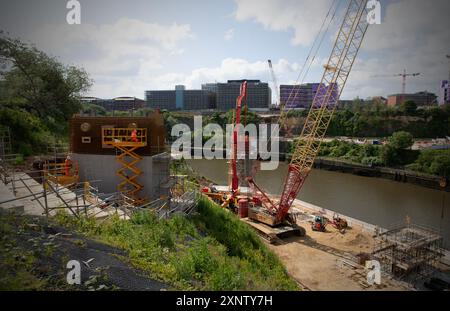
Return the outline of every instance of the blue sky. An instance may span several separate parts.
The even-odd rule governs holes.
[[[340,9],[337,14],[337,21],[342,19],[347,0],[174,0],[156,1],[132,0],[128,1],[112,0],[81,0],[81,25],[67,25],[66,20],[66,0],[14,1],[0,1],[0,29],[6,30],[12,35],[34,43],[40,48],[66,62],[84,67],[95,81],[89,96],[110,97],[129,95],[143,98],[145,89],[172,89],[175,84],[184,84],[189,88],[199,88],[202,83],[244,78],[254,78],[272,82],[266,61],[272,58],[279,83],[294,83],[322,22],[332,2],[340,2]],[[405,68],[409,71],[422,73],[420,77],[408,80],[407,90],[438,92],[439,81],[448,77],[448,63],[445,55],[450,53],[450,21],[449,17],[450,0],[397,0],[393,1],[381,1],[382,13],[382,24],[370,26],[361,51],[343,94],[341,98],[349,99],[359,96],[363,98],[401,92],[401,78],[377,78],[373,76],[399,73]],[[328,56],[338,23],[333,22],[317,58],[304,82],[319,82],[323,70],[321,66]]]

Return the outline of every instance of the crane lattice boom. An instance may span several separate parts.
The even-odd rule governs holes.
[[[368,25],[365,12],[366,12],[367,0],[350,0],[349,5],[327,64],[320,84],[317,91],[305,122],[303,129],[296,146],[291,160],[278,207],[276,215],[276,222],[280,222],[284,220],[292,204],[309,173],[312,167],[329,124],[358,52],[367,29]]]

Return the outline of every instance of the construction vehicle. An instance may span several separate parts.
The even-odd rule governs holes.
[[[318,215],[314,216],[314,220],[312,221],[311,222],[311,228],[314,232],[315,231],[325,232],[326,230],[327,225],[331,224],[331,225],[342,233],[345,232],[345,229],[348,228],[348,224],[346,220],[342,218],[335,214],[333,217],[333,220],[329,220],[326,216]]]
[[[333,221],[331,222],[333,226],[333,227],[342,232],[344,232],[344,230],[348,228],[348,224],[347,221],[336,214],[333,217]]]
[[[258,224],[257,228],[260,232],[262,227],[267,231],[263,234],[269,235],[271,228],[284,227],[291,227],[293,231],[298,232],[294,217],[291,216],[289,212],[292,205],[310,172],[333,114],[354,62],[368,27],[366,16],[366,10],[367,0],[350,0],[330,56],[326,65],[322,78],[305,122],[302,132],[297,141],[288,169],[280,199],[276,201],[272,199],[258,186],[253,178],[246,178],[252,190],[252,204],[249,209],[249,218]]]
[[[313,221],[311,223],[311,229],[314,231],[318,231],[322,232],[326,231],[326,227],[328,223],[328,219],[325,217],[320,215],[316,215],[318,216],[315,216]]]

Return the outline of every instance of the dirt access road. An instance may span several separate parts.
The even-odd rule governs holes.
[[[303,223],[301,224],[306,230],[306,235],[303,237],[292,237],[283,240],[281,244],[275,245],[268,244],[270,248],[277,254],[291,276],[307,289],[313,290],[346,291],[377,290],[408,290],[403,285],[394,281],[387,279],[382,279],[382,285],[368,286],[366,282],[367,273],[362,266],[355,264],[351,259],[358,254],[364,252],[370,252],[373,248],[374,239],[369,234],[355,228],[350,228],[345,233],[341,233],[329,225],[326,232],[316,232],[311,230],[310,225]]]

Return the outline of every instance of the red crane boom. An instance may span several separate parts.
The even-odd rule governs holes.
[[[233,194],[237,191],[239,186],[239,182],[237,168],[237,162],[238,140],[238,134],[239,130],[238,125],[241,123],[240,118],[241,118],[242,102],[246,98],[247,94],[247,81],[244,81],[240,87],[240,94],[236,101],[236,114],[234,127],[233,132],[232,150],[231,161],[231,190]]]

